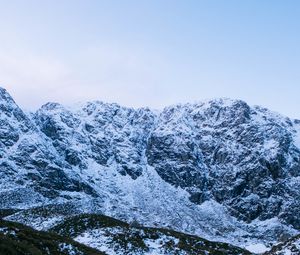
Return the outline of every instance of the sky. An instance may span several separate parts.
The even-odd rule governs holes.
[[[251,105],[261,105],[293,118],[300,118],[300,1],[296,0],[141,0],[14,0],[7,1],[0,0],[0,86],[6,88],[20,106],[29,110],[35,110],[48,101],[70,104],[80,101],[100,100],[106,102],[115,102],[125,106],[137,107],[148,106],[157,110],[171,104],[200,101],[212,98],[225,97],[244,100]]]

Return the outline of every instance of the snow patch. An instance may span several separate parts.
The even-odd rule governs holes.
[[[245,247],[248,250],[253,253],[257,254],[261,254],[265,252],[271,250],[264,245],[265,244],[259,243],[257,244],[252,244]]]

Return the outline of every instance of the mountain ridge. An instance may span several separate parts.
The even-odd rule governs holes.
[[[202,103],[182,104],[167,107],[159,112],[154,112],[148,108],[127,108],[114,103],[88,102],[74,109],[68,108],[56,103],[47,103],[29,116],[22,111],[4,89],[0,89],[0,103],[1,119],[0,141],[1,155],[0,162],[2,180],[0,184],[1,208],[31,208],[46,205],[72,203],[80,208],[81,212],[101,212],[114,217],[128,221],[143,221],[149,226],[171,227],[177,230],[199,235],[212,240],[226,241],[244,247],[250,242],[274,243],[286,236],[292,236],[300,231],[299,201],[300,173],[300,123],[261,107],[251,107],[241,100],[217,99]],[[20,213],[9,217],[23,223],[27,216]],[[34,226],[43,229],[43,225]]]

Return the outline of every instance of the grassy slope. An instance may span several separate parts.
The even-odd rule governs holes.
[[[83,214],[68,219],[54,227],[50,230],[52,231],[68,237],[74,238],[89,230],[105,228],[106,234],[111,236],[112,247],[119,247],[126,254],[135,250],[140,252],[142,251],[147,252],[148,248],[145,242],[146,239],[157,240],[162,236],[167,236],[175,238],[180,241],[176,243],[169,241],[164,244],[164,249],[170,252],[167,254],[178,254],[177,251],[182,251],[187,254],[194,255],[206,254],[219,255],[242,254],[246,255],[251,253],[242,249],[228,244],[217,242],[211,242],[196,236],[186,234],[166,229],[150,228],[138,226],[132,226],[124,222],[103,215]],[[123,229],[117,233],[109,230],[114,228]],[[132,247],[129,250],[128,247]]]
[[[11,255],[41,255],[45,254],[58,255],[69,255],[71,250],[73,250],[75,255],[79,254],[92,255],[102,255],[105,254],[96,250],[85,246],[76,242],[69,238],[60,236],[54,233],[43,232],[41,231],[37,231],[31,228],[18,223],[0,220],[0,254]]]

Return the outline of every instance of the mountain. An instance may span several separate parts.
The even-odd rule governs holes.
[[[299,233],[300,225],[300,121],[291,119],[257,106],[251,107],[241,100],[219,99],[191,104],[181,104],[167,107],[159,112],[145,108],[135,109],[97,101],[69,107],[54,103],[47,103],[34,113],[26,114],[16,104],[6,90],[0,88],[0,209],[22,209],[5,218],[20,222],[41,230],[47,230],[62,222],[68,217],[84,213],[103,214],[128,222],[138,222],[146,226],[172,229],[198,236],[214,241],[226,242],[243,247],[249,247],[253,244],[262,244],[269,246]],[[55,213],[43,213],[50,210]]]

